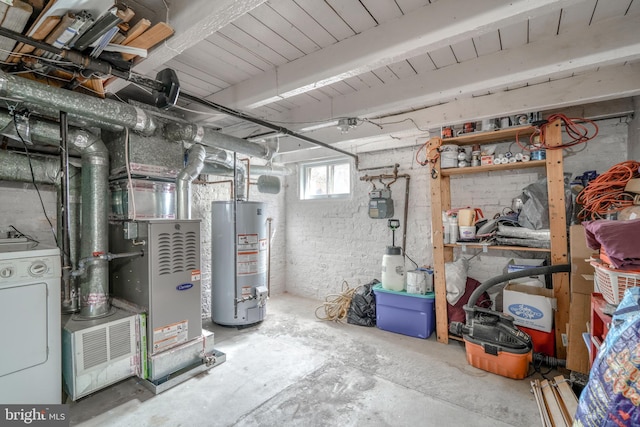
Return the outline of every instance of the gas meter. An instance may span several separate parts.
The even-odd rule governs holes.
[[[383,219],[392,217],[394,214],[394,205],[391,196],[391,191],[388,187],[383,189],[375,189],[369,192],[369,217],[373,219]]]

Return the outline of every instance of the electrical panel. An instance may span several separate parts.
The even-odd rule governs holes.
[[[369,192],[369,217],[373,219],[382,219],[391,218],[394,214],[394,204],[391,195],[391,191],[388,187],[383,189],[375,189]]]

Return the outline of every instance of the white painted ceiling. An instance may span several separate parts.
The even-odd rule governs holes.
[[[640,95],[640,0],[272,0],[156,0],[145,4],[174,27],[177,33],[136,66],[133,71],[152,76],[165,67],[176,70],[183,91],[241,111],[354,153],[420,144],[428,137],[428,129],[490,117],[570,106]],[[203,125],[220,128],[221,132],[248,139],[271,131],[251,123],[180,101],[179,106],[202,113],[186,112],[190,119]],[[336,154],[291,137],[281,137],[279,162],[291,162],[325,157]],[[340,118],[355,118],[357,125],[344,134],[335,127]],[[118,80],[106,89],[116,93],[128,84]]]

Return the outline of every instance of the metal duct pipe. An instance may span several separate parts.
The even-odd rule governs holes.
[[[234,176],[234,187],[235,199],[240,200],[245,200],[247,196],[245,188],[245,180],[248,179],[244,163],[240,162],[236,162],[236,168],[234,168],[234,160],[235,156],[231,157],[226,151],[220,150],[214,154],[216,155],[208,155],[201,173],[230,176]]]
[[[180,171],[176,179],[176,201],[177,219],[191,219],[191,183],[200,173],[203,168],[206,154],[205,147],[194,143],[188,151],[188,162],[184,169]]]
[[[108,152],[105,145],[96,135],[80,129],[70,129],[68,133],[68,144],[81,154],[82,170],[81,174],[82,190],[82,208],[80,258],[86,258],[91,256],[95,253],[108,253],[108,184],[109,162]],[[87,271],[87,274],[79,277],[80,298],[80,315],[89,318],[103,315],[109,312],[108,293],[108,267],[107,262],[93,264]],[[36,143],[42,143],[58,145],[60,142],[59,127],[58,123],[35,119],[31,116],[29,123],[32,140]]]
[[[193,124],[170,123],[165,126],[164,131],[165,137],[170,140],[181,141],[192,143],[196,143],[210,147],[223,149],[265,159],[271,159],[274,153],[267,146],[249,142],[243,139],[223,134],[212,129]]]
[[[0,71],[0,96],[41,106],[59,111],[61,110],[73,115],[83,116],[89,119],[114,125],[123,126],[144,134],[152,134],[156,128],[156,124],[152,116],[146,113],[142,109],[116,101],[91,97],[83,94],[47,85],[4,73]]]
[[[293,174],[293,170],[285,166],[281,165],[264,166],[258,165],[251,165],[250,175],[253,176],[267,175],[276,176],[289,176]],[[233,172],[225,167],[218,166],[206,160],[205,163],[205,167],[202,173],[223,176],[231,176]]]

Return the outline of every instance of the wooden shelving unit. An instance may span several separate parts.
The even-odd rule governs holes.
[[[562,150],[547,150],[545,160],[476,167],[441,169],[439,160],[435,165],[431,181],[431,201],[433,238],[434,282],[436,297],[436,331],[438,341],[444,343],[457,337],[449,336],[448,329],[445,271],[445,263],[453,261],[454,248],[464,246],[460,244],[444,244],[442,211],[451,209],[451,194],[450,177],[493,171],[506,171],[531,168],[544,168],[547,176],[551,239],[551,249],[545,249],[514,246],[490,246],[471,243],[463,245],[478,250],[507,250],[549,252],[552,265],[567,264],[568,252],[564,195],[564,183]],[[557,300],[557,310],[555,314],[556,342],[556,353],[558,358],[565,359],[567,350],[562,343],[562,337],[569,319],[569,273],[555,273],[553,277],[554,296]],[[512,141],[517,137],[527,139],[536,129],[528,126],[513,128],[491,132],[475,133],[442,140],[443,143],[463,146]],[[561,121],[556,121],[547,127],[546,142],[547,146],[557,146],[562,144]],[[430,141],[430,148],[440,143],[440,138],[435,138]]]

